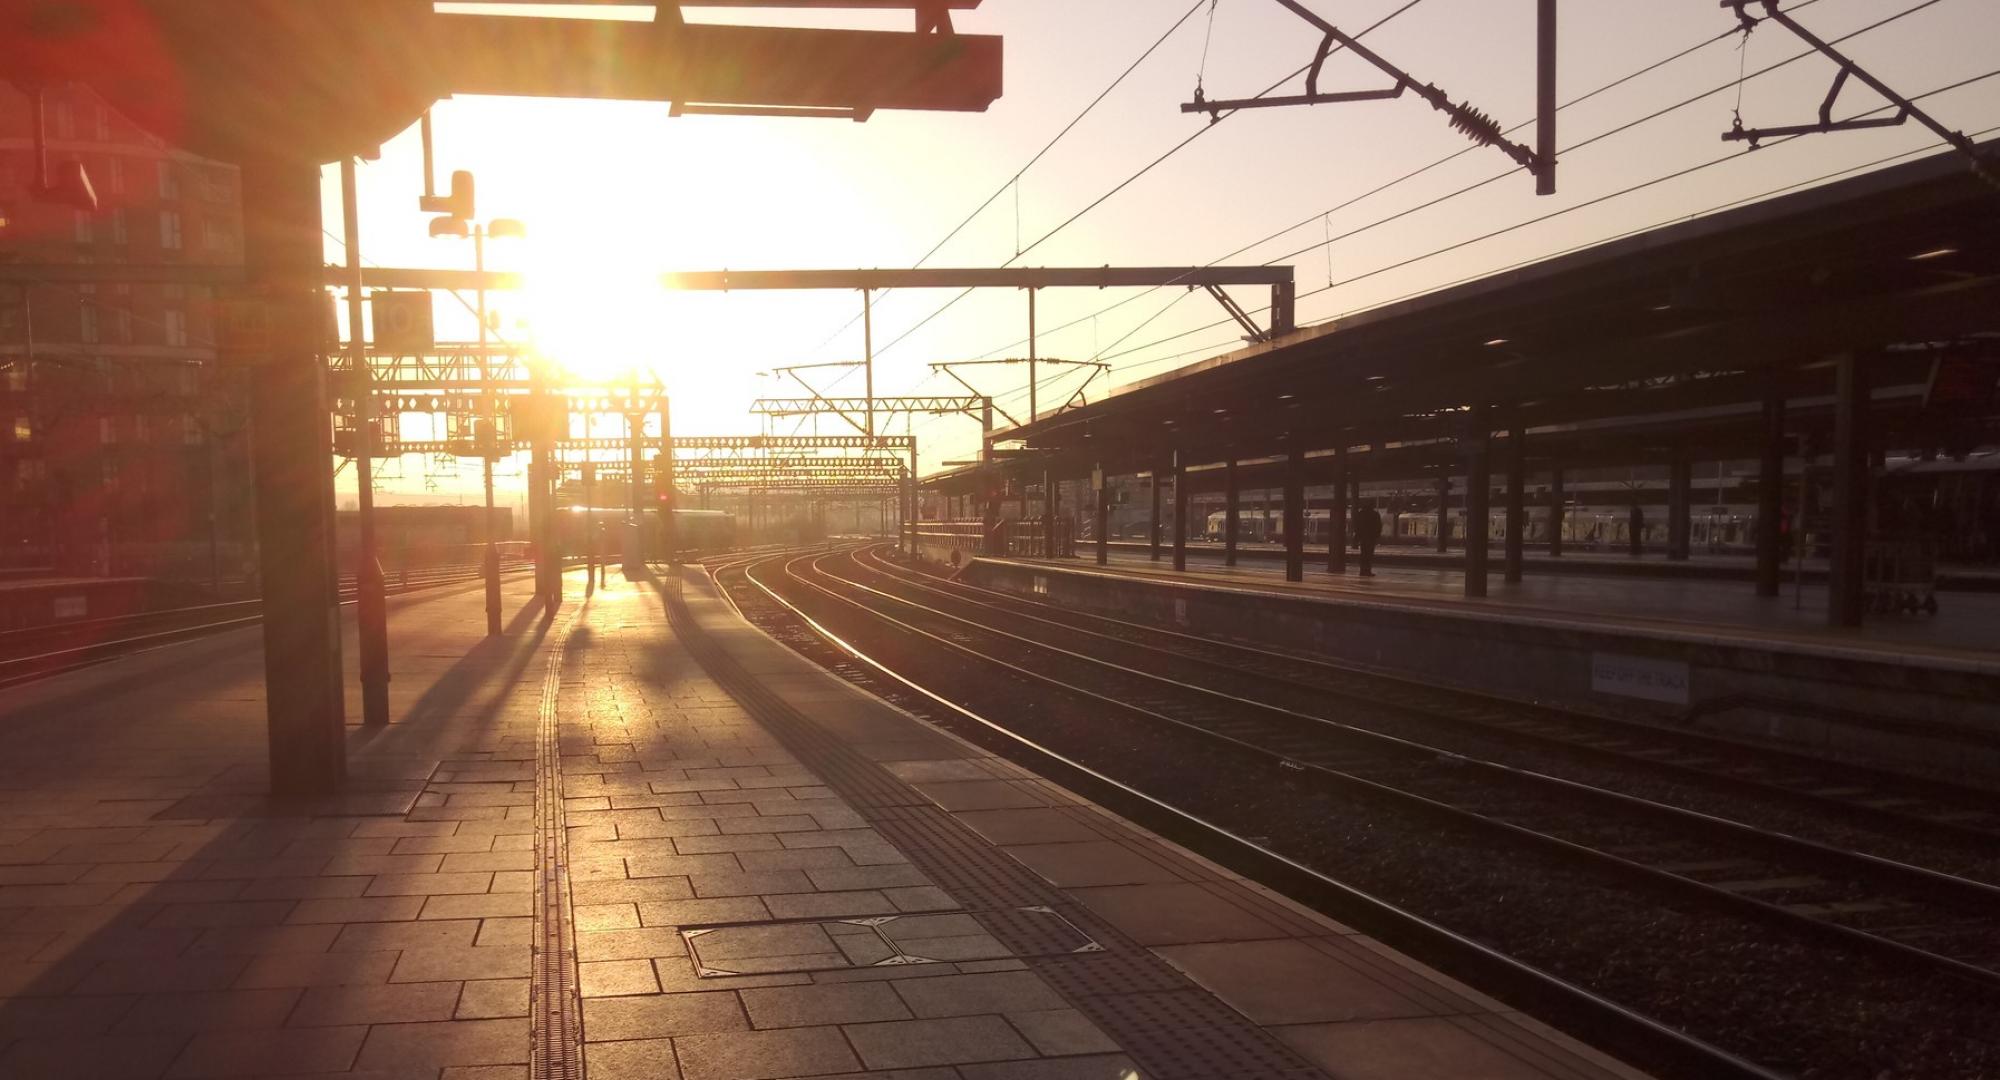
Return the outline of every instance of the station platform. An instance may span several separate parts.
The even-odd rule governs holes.
[[[348,728],[349,791],[307,804],[265,798],[262,662],[255,632],[234,631],[0,692],[10,744],[0,778],[0,1076],[96,1078],[266,1076],[527,1080],[534,1032],[529,993],[548,923],[533,902],[537,880],[565,867],[575,980],[563,984],[588,1077],[753,1080],[814,1076],[947,1080],[1342,1077],[1614,1078],[1638,1073],[1342,926],[1287,902],[1047,782],[854,689],[740,620],[706,579],[690,573],[672,615],[656,584],[617,579],[585,599],[578,574],[553,621],[510,581],[505,635],[487,640],[477,586],[391,601],[393,724]],[[552,821],[563,846],[538,852],[538,829]]]
[[[1940,595],[1937,614],[1871,616],[1861,628],[1839,629],[1825,625],[1826,586],[1787,584],[1782,597],[1758,598],[1746,582],[1629,576],[1534,575],[1511,585],[1492,573],[1487,598],[1464,598],[1461,570],[1380,565],[1362,578],[1353,559],[1342,575],[1309,561],[1302,582],[1287,582],[1276,562],[1222,566],[1219,550],[1204,558],[1191,548],[1185,573],[1140,552],[1113,551],[1104,567],[1080,544],[1078,559],[976,558],[959,571],[963,581],[1098,613],[1328,657],[1335,661],[1418,681],[1622,719],[1696,727],[1802,747],[1860,763],[1918,770],[1976,783],[2000,783],[2000,595],[1975,592]]]
[[[1940,596],[1938,613],[1870,617],[1859,629],[1837,629],[1826,626],[1827,589],[1823,583],[1785,581],[1780,598],[1758,598],[1746,581],[1619,575],[1526,573],[1518,584],[1502,581],[1497,558],[1491,566],[1487,598],[1464,598],[1464,571],[1446,566],[1410,565],[1418,559],[1443,561],[1454,557],[1396,552],[1398,562],[1376,564],[1372,578],[1359,577],[1357,559],[1351,552],[1345,573],[1328,573],[1323,551],[1308,554],[1303,582],[1285,582],[1281,562],[1241,562],[1235,567],[1223,565],[1220,548],[1189,548],[1187,578],[1290,592],[1404,604],[1446,605],[1522,618],[1554,619],[1651,629],[1663,634],[1695,634],[1706,639],[1739,638],[1783,646],[1880,652],[1902,657],[1954,659],[2000,671],[2000,595],[1956,592]],[[1122,573],[1174,576],[1170,551],[1156,563],[1143,551],[1111,551],[1109,568]],[[1096,569],[1090,547],[1079,544],[1079,558],[1057,561],[1057,565]]]
[[[1523,555],[1524,573],[1529,576],[1552,575],[1640,576],[1680,580],[1701,579],[1747,583],[1755,581],[1756,561],[1751,555],[1695,551],[1685,560],[1673,560],[1654,548],[1635,558],[1627,550],[1583,542],[1571,543],[1560,556],[1548,556],[1545,545],[1533,545]],[[1465,555],[1461,544],[1441,553],[1430,546],[1395,544],[1377,548],[1376,566],[1463,570]],[[1946,563],[1937,566],[1937,588],[1942,591],[2000,591],[2000,569],[1981,565]],[[1809,584],[1823,584],[1829,563],[1823,557],[1804,560],[1802,576],[1798,564],[1787,560],[1782,569],[1782,578],[1788,590],[1798,576]],[[1239,562],[1256,566],[1283,561],[1284,547],[1274,543],[1246,542],[1239,544]],[[1190,541],[1189,559],[1219,564],[1224,558],[1224,545],[1211,541]],[[1110,551],[1128,556],[1149,557],[1150,547],[1142,541],[1112,540]],[[1497,543],[1489,547],[1490,568],[1497,577],[1503,559],[1503,548]],[[1307,564],[1325,567],[1325,546],[1308,547]],[[1095,541],[1077,540],[1079,554],[1089,558]],[[1357,557],[1350,548],[1350,570]]]

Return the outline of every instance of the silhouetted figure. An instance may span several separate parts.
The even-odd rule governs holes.
[[[1628,529],[1629,551],[1631,556],[1638,557],[1642,554],[1645,525],[1645,516],[1642,508],[1636,501],[1630,508]]]
[[[1359,575],[1365,577],[1372,576],[1372,558],[1383,527],[1381,516],[1373,507],[1363,505],[1356,508],[1352,514],[1353,526],[1359,549]]]

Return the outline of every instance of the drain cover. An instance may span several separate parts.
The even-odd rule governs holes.
[[[1103,951],[1099,945],[1063,915],[1045,906],[979,912],[888,916],[835,920],[686,927],[681,931],[699,977],[707,978],[1018,958]]]

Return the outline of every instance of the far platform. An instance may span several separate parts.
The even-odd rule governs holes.
[[[1502,581],[1497,551],[1489,570],[1488,597],[1464,598],[1464,571],[1447,566],[1409,565],[1415,558],[1449,560],[1393,548],[1394,563],[1377,562],[1372,578],[1359,576],[1357,555],[1350,552],[1344,573],[1326,571],[1324,549],[1308,552],[1303,582],[1286,582],[1281,561],[1247,560],[1225,567],[1219,545],[1188,547],[1188,580],[1403,604],[1448,605],[1514,617],[1597,622],[1666,634],[1745,638],[1773,645],[1851,649],[1907,657],[1951,658],[2000,671],[2000,595],[1956,592],[1940,596],[1937,614],[1870,616],[1858,630],[1826,626],[1827,589],[1823,583],[1785,581],[1780,598],[1758,598],[1746,581],[1636,575],[1527,573],[1517,584]],[[1124,573],[1174,575],[1169,548],[1156,563],[1142,549],[1113,549],[1108,569]],[[1092,546],[1079,542],[1077,559],[1055,560],[1058,565],[1096,570]]]
[[[1686,560],[1669,559],[1664,551],[1652,547],[1636,558],[1622,547],[1581,541],[1568,542],[1560,556],[1550,556],[1545,542],[1531,544],[1523,557],[1525,574],[1565,574],[1727,580],[1749,583],[1755,580],[1755,556],[1695,549]],[[1450,550],[1440,553],[1431,544],[1385,544],[1377,549],[1378,565],[1463,570],[1465,555],[1463,548],[1456,540]],[[1938,566],[1938,589],[1950,591],[2000,591],[2000,567],[1944,562]],[[1245,542],[1239,545],[1239,563],[1260,564],[1283,560],[1284,548],[1278,544]],[[1190,539],[1189,558],[1223,559],[1224,546],[1218,542]],[[1824,557],[1804,560],[1803,578],[1806,583],[1823,583],[1829,562]],[[1111,540],[1111,551],[1144,556],[1150,550],[1143,540]],[[1490,572],[1496,577],[1501,567],[1502,547],[1497,542],[1489,547]],[[1797,577],[1798,563],[1786,561],[1781,574],[1788,587]],[[1315,560],[1324,568],[1325,547],[1307,548],[1308,566]],[[1094,540],[1077,540],[1082,555],[1089,556]],[[1357,557],[1350,548],[1350,563]]]
[[[1826,586],[1788,581],[1778,598],[1757,598],[1748,582],[1638,576],[1530,574],[1512,585],[1491,572],[1487,598],[1466,598],[1460,569],[1378,564],[1372,577],[1361,577],[1353,554],[1344,573],[1328,573],[1323,549],[1307,561],[1302,582],[1287,582],[1280,563],[1222,565],[1220,548],[1189,548],[1187,571],[1174,572],[1169,548],[1156,563],[1141,551],[1113,551],[1106,566],[1096,565],[1093,545],[1079,544],[1077,559],[976,558],[959,573],[972,583],[1109,615],[1327,656],[1334,661],[1473,691],[1629,719],[1695,725],[1796,744],[1874,764],[1916,767],[1968,779],[2000,782],[2000,594],[1974,592],[1941,594],[1938,613],[1872,616],[1858,629],[1826,626]]]

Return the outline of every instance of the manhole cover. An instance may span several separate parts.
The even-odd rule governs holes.
[[[1045,906],[970,913],[903,915],[803,922],[684,927],[682,934],[699,977],[705,978],[1004,959],[1103,951],[1102,947],[1061,914]]]

